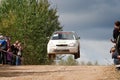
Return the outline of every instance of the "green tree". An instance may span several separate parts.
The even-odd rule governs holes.
[[[25,64],[45,64],[47,60],[46,47],[48,41],[47,37],[50,37],[53,32],[57,30],[62,30],[62,28],[58,20],[59,16],[56,14],[57,12],[56,8],[51,8],[49,3],[48,0],[1,0],[0,9],[0,32],[4,34],[5,35],[11,36],[12,43],[16,40],[18,40],[22,42],[24,47],[23,51],[24,63]]]

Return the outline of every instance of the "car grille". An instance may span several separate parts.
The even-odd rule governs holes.
[[[69,52],[69,50],[67,49],[63,50],[53,50],[56,52]]]
[[[55,45],[58,46],[69,46],[66,44],[58,44],[60,45]]]

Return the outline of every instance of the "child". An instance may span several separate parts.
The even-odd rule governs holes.
[[[116,65],[120,64],[120,54],[119,56],[116,50],[115,46],[111,48],[110,53],[112,53],[112,59],[114,59],[114,64]]]

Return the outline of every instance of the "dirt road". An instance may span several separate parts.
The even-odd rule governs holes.
[[[115,73],[114,68],[115,67],[107,66],[55,66],[43,65],[35,66],[37,65],[34,65],[30,66],[0,66],[0,80],[119,80],[117,79],[116,79],[114,73]]]

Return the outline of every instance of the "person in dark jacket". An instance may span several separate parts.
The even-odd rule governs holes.
[[[120,34],[120,21],[116,21],[114,24],[113,36],[114,40],[111,39],[112,42],[115,43],[116,43],[118,35]]]
[[[16,57],[19,50],[18,50],[17,46],[19,42],[18,40],[12,45],[11,46],[11,51],[13,52],[12,61],[12,65],[16,65]]]
[[[7,56],[6,53],[4,51],[6,51],[7,50],[7,42],[5,41],[4,36],[0,35],[0,64],[6,64],[7,63],[6,58]],[[5,50],[3,51],[3,50]]]
[[[110,53],[112,53],[112,59],[114,59],[114,64],[116,65],[120,64],[120,54],[119,56],[118,52],[116,48],[116,44],[118,36],[120,33],[120,21],[116,21],[114,24],[113,37],[114,40],[111,39],[112,43],[114,43],[114,47],[111,48]]]

